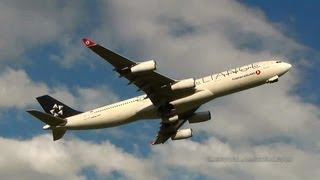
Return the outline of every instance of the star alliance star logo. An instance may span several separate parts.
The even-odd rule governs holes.
[[[52,109],[51,111],[50,109],[51,114],[55,117],[58,117],[59,115],[63,115],[63,106],[61,105],[54,104],[53,108]]]

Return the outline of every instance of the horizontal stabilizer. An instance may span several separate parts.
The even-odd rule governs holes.
[[[43,122],[51,126],[53,126],[64,125],[67,121],[58,117],[54,117],[53,115],[45,113],[40,111],[34,110],[28,110],[27,112],[29,113]]]

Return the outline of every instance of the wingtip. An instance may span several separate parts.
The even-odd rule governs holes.
[[[86,38],[83,38],[82,40],[84,44],[88,47],[91,47],[96,45],[96,43]]]
[[[34,109],[29,109],[25,111],[29,113],[30,113],[30,114],[35,111],[37,110]]]
[[[157,145],[159,143],[154,142],[156,141],[151,141],[150,144],[153,145]]]

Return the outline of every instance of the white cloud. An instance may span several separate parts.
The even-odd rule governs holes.
[[[319,177],[319,173],[316,169],[318,162],[320,156],[316,153],[298,149],[294,146],[286,144],[279,143],[271,145],[261,145],[253,146],[250,148],[237,147],[233,147],[227,142],[224,143],[214,138],[210,138],[209,140],[201,143],[189,141],[179,141],[160,147],[153,148],[153,162],[161,165],[172,169],[172,167],[185,169],[186,172],[207,176],[211,179],[290,179],[300,179],[304,178],[309,179],[315,179]],[[268,160],[274,160],[282,158],[283,162],[267,162]],[[251,162],[254,158],[262,160],[264,158],[264,162]],[[165,159],[164,156],[170,156],[171,158]],[[235,162],[240,160],[246,161],[248,162]]]
[[[121,149],[116,147],[108,142],[104,142],[99,144],[77,140],[64,140],[57,142],[52,142],[51,137],[47,136],[41,136],[28,140],[20,140],[0,138],[0,142],[2,149],[2,155],[0,159],[0,176],[4,179],[86,179],[81,172],[88,168],[93,168],[95,173],[102,177],[112,176],[112,172],[116,172],[128,179],[151,179],[153,171],[152,169],[152,165],[145,160],[137,158],[132,155],[125,152]]]
[[[91,87],[91,88],[84,87],[80,87],[74,88],[75,94],[71,93],[67,87],[61,86],[54,87],[50,87],[46,84],[42,82],[34,82],[28,75],[25,71],[21,69],[15,70],[10,68],[6,68],[0,75],[0,84],[2,85],[0,91],[0,95],[1,99],[0,103],[0,107],[5,108],[12,108],[10,107],[22,108],[31,107],[31,105],[35,105],[37,102],[35,98],[45,94],[49,94],[58,99],[59,99],[69,105],[82,110],[86,110],[110,103],[118,100],[118,96],[113,93],[108,87],[104,86]]]
[[[247,8],[235,1],[201,1],[196,3],[191,1],[186,1],[182,4],[178,2],[167,2],[153,1],[148,3],[143,0],[133,2],[119,1],[112,1],[105,4],[108,11],[104,11],[106,20],[102,29],[94,34],[100,42],[105,40],[108,43],[103,43],[108,47],[125,49],[124,54],[131,55],[131,58],[153,58],[157,60],[161,71],[165,71],[181,78],[187,76],[200,76],[204,73],[210,73],[213,71],[220,71],[245,63],[253,62],[270,58],[274,56],[283,56],[295,54],[295,50],[302,50],[301,46],[292,40],[286,37],[268,22],[259,10]],[[182,64],[187,67],[193,67],[186,71],[180,66]],[[194,65],[197,61],[201,61],[201,65]],[[146,8],[140,8],[143,3]],[[112,17],[111,21],[108,17]]]
[[[84,7],[84,1],[77,1],[73,0],[65,2],[52,1],[48,0],[34,0],[28,1],[10,0],[0,1],[0,24],[2,24],[0,31],[1,38],[0,45],[1,63],[12,63],[12,60],[19,60],[19,63],[23,62],[21,56],[28,50],[35,48],[40,48],[48,42],[63,42],[65,38],[69,38],[79,25],[80,21],[85,21],[85,11],[81,11]]]
[[[0,147],[6,147],[5,155],[0,162],[8,167],[2,176],[15,179],[15,175],[27,172],[26,178],[43,178],[43,172],[55,178],[60,177],[78,180],[80,170],[93,166],[96,172],[103,176],[109,174],[113,170],[118,170],[129,178],[142,178],[136,176],[135,170],[142,176],[164,178],[175,173],[174,170],[178,168],[192,173],[220,179],[291,179],[315,179],[320,176],[316,168],[320,166],[319,151],[319,115],[317,107],[305,102],[291,91],[301,80],[298,75],[302,73],[298,66],[294,66],[292,70],[281,79],[279,83],[254,89],[246,92],[216,100],[202,108],[212,110],[213,120],[205,124],[193,125],[196,133],[203,130],[210,137],[201,143],[188,140],[180,141],[154,147],[147,159],[140,159],[123,152],[109,143],[99,144],[73,140],[51,143],[51,138],[44,136],[25,141],[2,139]],[[303,53],[306,48],[289,38],[271,22],[267,20],[260,10],[246,7],[237,1],[211,0],[178,2],[150,1],[145,0],[131,1],[115,1],[101,1],[103,24],[92,31],[98,42],[131,58],[140,60],[153,58],[158,61],[159,70],[175,78],[194,76],[198,77],[207,74],[220,71],[243,64],[267,59],[276,56],[287,59],[296,58],[295,55]],[[23,70],[6,69],[0,76],[0,83],[5,85],[0,93],[4,100],[0,103],[1,107],[24,107],[36,102],[32,97],[48,92],[72,105],[80,104],[84,110],[102,103],[100,98],[109,90],[105,87],[91,88],[75,88],[75,94],[80,97],[80,101],[64,87],[51,88],[40,82],[33,82]],[[206,161],[208,156],[233,156],[241,154],[250,156],[271,155],[288,155],[293,157],[293,162],[285,164],[275,163],[211,163]],[[70,66],[83,52],[75,47],[70,52],[66,51],[52,59],[64,59],[63,64]],[[31,158],[23,155],[31,155],[14,149],[32,148],[31,154],[39,154],[39,165],[34,163],[35,155]],[[42,33],[38,30],[47,26],[34,24],[38,31],[28,27],[21,37],[32,37],[31,32]],[[72,38],[59,43],[62,47],[68,47],[73,43]],[[62,23],[58,21],[48,21],[50,27]],[[60,159],[69,172],[62,168],[60,163],[54,159]],[[55,35],[61,30],[48,29]],[[106,100],[114,101],[112,92]],[[81,21],[80,17],[70,15],[77,21]],[[9,43],[10,47],[16,48],[15,44]],[[28,45],[22,42],[23,50]],[[80,7],[74,14],[82,12]],[[51,157],[45,156],[48,150]],[[16,96],[10,99],[14,91]],[[19,156],[10,155],[15,152]],[[0,47],[6,47],[1,42]],[[33,9],[36,13],[40,9]],[[24,97],[27,92],[30,96]],[[55,175],[52,170],[58,171]],[[128,163],[123,161],[128,158]],[[43,169],[47,166],[51,169]]]
[[[40,95],[45,94],[49,91],[49,89],[46,84],[42,83],[37,83],[33,82],[23,70],[15,70],[8,68],[7,69],[3,71],[0,75],[0,80],[1,88],[0,95],[1,99],[0,104],[1,107],[25,107],[30,104],[32,104],[35,100],[34,98]]]
[[[119,99],[117,95],[113,93],[111,89],[105,86],[96,86],[98,87],[86,88],[81,88],[77,89],[78,96],[80,97],[76,104],[81,104],[82,108],[87,110],[99,107],[100,106],[105,105],[108,103],[110,103],[118,101]]]

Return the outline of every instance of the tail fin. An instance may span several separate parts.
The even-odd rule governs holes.
[[[46,113],[39,111],[35,110],[31,110],[27,111],[29,113],[46,124],[48,124],[43,128],[46,129],[50,129],[52,130],[53,138],[54,141],[61,139],[66,132],[66,129],[62,127],[68,122],[65,119],[65,118],[76,115],[82,113],[82,112],[74,110],[61,102],[55,99],[48,95],[44,95],[44,96],[37,97],[37,100],[40,104]]]
[[[58,126],[62,126],[66,124],[67,122],[67,121],[58,117],[56,117],[50,114],[45,113],[40,111],[34,110],[28,110],[27,112],[29,113],[38,119],[47,124],[48,125],[44,126],[44,129],[52,129],[53,139],[54,141],[59,139],[62,138],[66,131],[67,130],[62,128],[64,127],[56,127]]]
[[[48,95],[44,95],[36,98],[46,113],[51,114],[55,117],[58,117],[63,119],[68,117],[76,115],[82,113],[82,112],[74,110],[61,102],[55,99]]]

